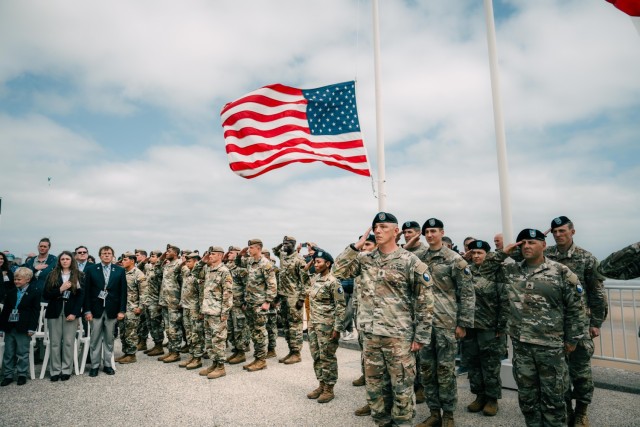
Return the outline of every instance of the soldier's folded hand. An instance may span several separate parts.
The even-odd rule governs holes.
[[[301,310],[304,305],[304,300],[298,300],[295,305],[296,309]]]
[[[334,330],[333,329],[331,337],[331,341],[335,343],[338,343],[340,338],[340,334],[338,331]]]

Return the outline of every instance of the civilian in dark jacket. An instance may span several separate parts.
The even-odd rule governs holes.
[[[50,340],[50,357],[49,368],[51,381],[65,381],[70,378],[73,361],[73,346],[78,327],[78,319],[81,315],[81,311],[84,300],[83,275],[79,270],[72,253],[64,250],[58,257],[57,263],[45,282],[44,297],[48,304],[45,314],[47,321]]]
[[[10,263],[5,253],[0,252],[0,304],[4,303],[4,299],[8,292],[10,290],[14,287],[13,278],[14,280],[14,275],[10,267]]]
[[[17,362],[18,385],[25,385],[29,366],[29,346],[30,338],[37,329],[40,310],[41,295],[35,287],[31,287],[29,283],[33,275],[30,269],[22,267],[15,271],[14,279],[15,287],[7,294],[2,312],[0,316],[0,336],[5,335],[5,347],[3,359],[4,378],[0,384],[0,386],[6,386],[13,382]]]

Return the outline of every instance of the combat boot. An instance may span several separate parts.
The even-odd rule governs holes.
[[[182,361],[177,365],[182,368],[186,368],[186,366],[190,364],[194,358],[192,357],[194,356],[188,356],[190,357],[186,360]]]
[[[417,427],[440,427],[442,423],[442,419],[441,417],[440,410],[439,409],[435,410],[432,409],[430,412],[430,416],[421,423],[416,426]]]
[[[325,403],[329,402],[334,399],[335,395],[333,389],[334,389],[334,385],[325,384],[323,391],[318,398],[318,403]]]
[[[292,352],[290,357],[286,359],[283,363],[287,365],[291,364],[300,363],[301,361],[301,359],[300,352]]]
[[[226,375],[226,373],[225,368],[223,363],[217,363],[217,365],[215,369],[207,375],[208,380],[209,379],[215,379]]]
[[[136,356],[135,354],[128,354],[123,357],[119,358],[119,360],[117,360],[118,363],[123,364],[135,363],[137,361]]]
[[[290,351],[287,355],[282,358],[281,357],[278,361],[279,363],[283,363],[289,358],[292,356],[293,352]]]
[[[565,401],[566,405],[566,413],[567,425],[570,426],[574,426],[575,416],[574,410],[572,404],[572,400],[571,399]]]
[[[225,360],[226,362],[230,362],[233,358],[235,358],[238,352],[238,350],[234,349],[232,352],[232,354],[228,356]]]
[[[258,360],[257,358],[255,359],[251,362],[243,366],[244,371],[245,370],[248,370],[248,368],[254,365]]]
[[[266,369],[267,367],[266,361],[263,359],[257,359],[254,364],[253,364],[247,368],[247,371],[252,372],[260,370]]]
[[[575,414],[574,423],[574,427],[589,427],[589,420],[587,415],[587,411],[588,405],[580,402],[576,402]]]
[[[202,359],[197,357],[194,357],[189,364],[184,367],[188,370],[191,370],[196,369],[202,367]]]
[[[275,349],[269,349],[267,353],[265,358],[267,359],[269,358],[273,358],[277,357],[277,355],[275,351]]]
[[[485,396],[480,394],[478,394],[473,402],[467,406],[467,410],[470,412],[474,413],[482,411],[485,406],[487,402],[487,400]]]
[[[167,356],[167,357],[163,359],[163,362],[166,363],[171,363],[179,361],[181,358],[179,353],[175,352],[170,352]]]
[[[371,410],[369,405],[367,404],[361,408],[358,409],[353,413],[357,416],[370,416],[371,414]]]
[[[424,388],[422,385],[418,385],[415,390],[415,394],[416,404],[424,403],[426,401],[424,393]]]
[[[145,351],[146,353],[147,347],[148,349],[146,340],[140,340],[137,345],[136,350],[137,351]]]
[[[126,352],[125,354],[122,355],[114,359],[115,362],[118,362],[127,356]]]
[[[454,427],[454,423],[453,412],[449,411],[444,411],[443,410],[441,427]]]
[[[352,381],[352,385],[356,387],[364,386],[365,384],[365,379],[364,375],[362,375],[357,379]]]
[[[212,365],[199,371],[199,375],[202,376],[208,376],[208,374],[214,371],[217,365],[217,363],[212,363]]]
[[[306,395],[310,399],[316,399],[321,395],[323,391],[325,386],[324,382],[320,381],[319,386],[315,389]]]
[[[163,355],[164,354],[164,350],[161,344],[156,344],[154,347],[146,352],[147,355],[152,357],[155,356]]]
[[[228,361],[230,365],[231,364],[237,364],[245,362],[246,360],[245,352],[243,351],[238,351],[233,358],[232,358]]]
[[[497,414],[498,410],[498,403],[496,399],[491,398],[487,398],[487,401],[483,409],[483,414],[487,416],[494,416]]]
[[[173,353],[170,352],[165,354],[163,353],[164,354],[156,359],[159,361],[163,361],[168,357]]]

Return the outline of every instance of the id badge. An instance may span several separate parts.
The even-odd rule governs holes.
[[[10,314],[9,317],[8,321],[11,322],[18,322],[19,320],[19,313],[17,309],[13,309]]]
[[[103,290],[99,293],[98,298],[105,300],[107,296],[107,292]]]
[[[69,290],[65,290],[62,295],[62,298],[66,300],[68,300],[70,296],[70,292]]]

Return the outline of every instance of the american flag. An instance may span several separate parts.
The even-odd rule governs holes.
[[[265,86],[225,105],[220,113],[230,167],[236,174],[249,179],[294,162],[308,163],[318,161],[365,176],[370,176],[366,152],[360,131],[355,96],[355,82],[351,81],[313,89],[303,90],[279,84]]]

